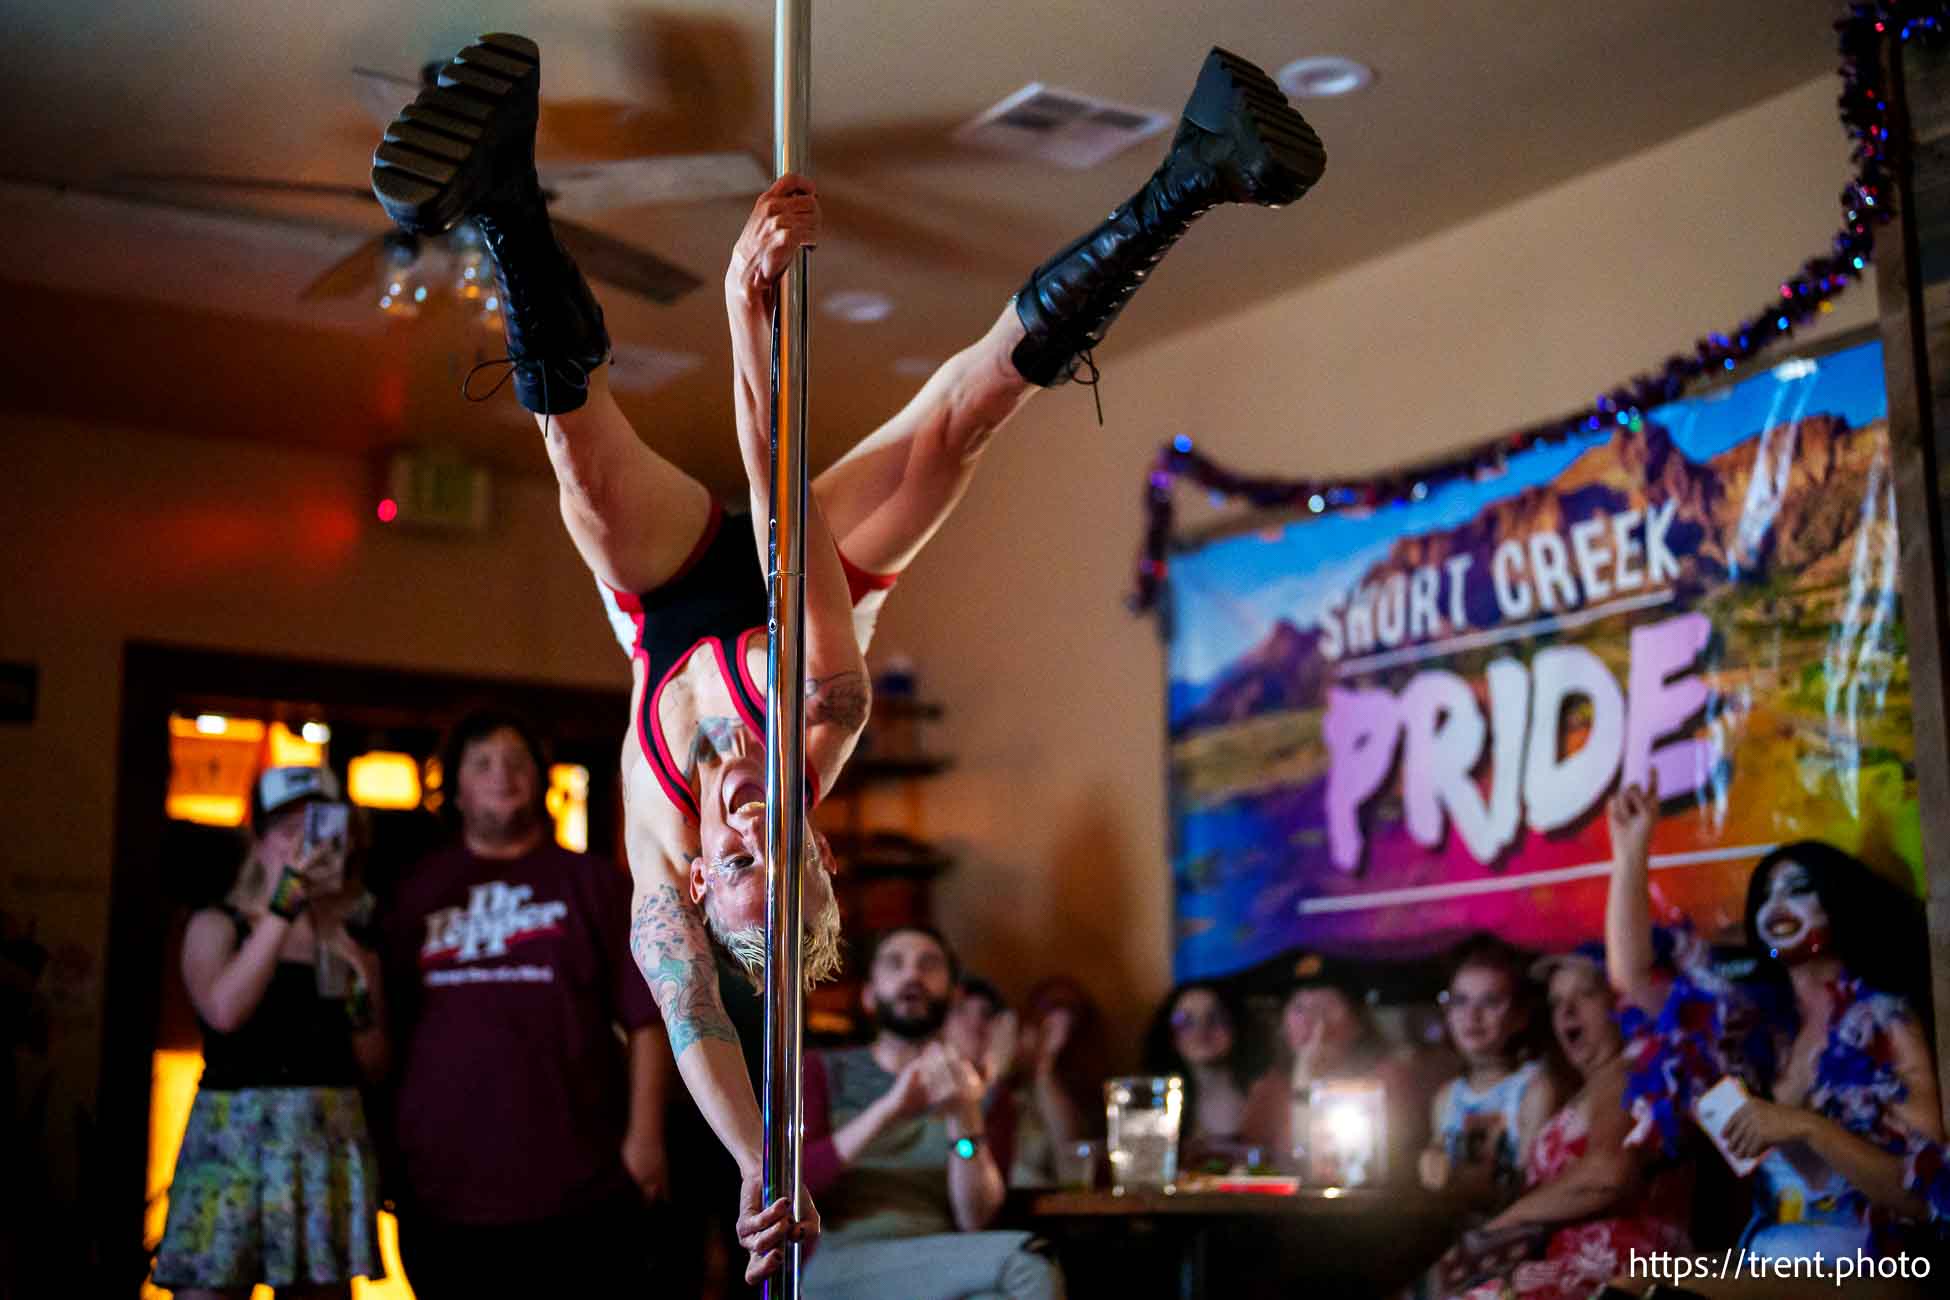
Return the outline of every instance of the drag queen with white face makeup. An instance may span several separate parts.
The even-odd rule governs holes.
[[[1774,960],[1792,963],[1821,955],[1833,940],[1829,919],[1808,869],[1791,858],[1783,858],[1765,881],[1765,897],[1754,917],[1755,929]]]
[[[1754,1179],[1755,1210],[1746,1235],[1748,1248],[1766,1255],[1836,1257],[1874,1246],[1869,1200],[1860,1186],[1899,1177],[1901,1154],[1916,1137],[1939,1138],[1942,1132],[1933,1059],[1916,1014],[1903,995],[1923,992],[1868,979],[1876,944],[1901,944],[1910,935],[1902,920],[1917,909],[1913,901],[1895,896],[1867,866],[1826,843],[1802,842],[1777,850],[1758,865],[1750,881],[1746,911],[1748,939],[1784,974],[1793,996],[1793,1035],[1772,1080],[1771,1101],[1757,1096],[1732,1117],[1726,1139],[1737,1154],[1761,1158]],[[1846,947],[1837,920],[1849,925]]]
[[[1726,1074],[1737,1075],[1753,1096],[1729,1119],[1723,1136],[1733,1155],[1760,1160],[1750,1180],[1755,1206],[1741,1246],[1762,1256],[1809,1258],[1891,1253],[1904,1245],[1903,1157],[1920,1143],[1943,1141],[1932,1053],[1908,997],[1927,997],[1925,935],[1918,901],[1852,856],[1828,844],[1806,840],[1776,849],[1758,864],[1750,880],[1744,912],[1746,938],[1758,957],[1755,976],[1737,981],[1712,968],[1705,945],[1694,939],[1676,982],[1654,976],[1646,868],[1657,793],[1630,788],[1615,799],[1611,814],[1614,868],[1607,918],[1610,975],[1623,1000],[1643,1012],[1626,1099],[1642,1122],[1636,1137],[1672,1143],[1700,1094]]]

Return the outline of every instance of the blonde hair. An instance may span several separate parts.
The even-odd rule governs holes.
[[[837,976],[842,966],[841,919],[836,899],[829,887],[821,908],[805,921],[802,954],[805,985],[808,989]],[[763,925],[731,929],[722,926],[714,908],[705,907],[707,929],[723,951],[741,967],[753,987],[762,991],[768,954],[767,936]],[[805,869],[827,870],[816,836],[808,836]]]

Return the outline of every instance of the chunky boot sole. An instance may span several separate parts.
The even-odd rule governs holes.
[[[504,139],[534,132],[539,74],[539,50],[535,43],[521,36],[486,34],[459,52],[440,72],[435,85],[424,88],[388,127],[373,157],[372,190],[389,216],[401,229],[420,234],[438,234],[451,228],[485,199],[498,179],[491,167]]]
[[[1221,47],[1211,49],[1182,118],[1224,143],[1206,158],[1219,170],[1229,202],[1278,207],[1298,200],[1319,180],[1325,169],[1325,152],[1316,133],[1262,69]]]

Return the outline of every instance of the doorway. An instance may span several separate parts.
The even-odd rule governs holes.
[[[402,872],[439,843],[443,833],[434,811],[443,795],[436,751],[448,726],[484,704],[511,710],[532,722],[551,754],[550,803],[559,841],[620,859],[619,751],[628,692],[131,642],[125,649],[99,1095],[103,1204],[98,1208],[112,1277],[147,1277],[147,1255],[161,1233],[161,1201],[201,1062],[198,1030],[176,969],[182,923],[189,910],[220,896],[242,857],[249,785],[262,766],[293,764],[330,766],[354,801],[365,806],[373,827],[366,882],[383,902]],[[396,1285],[360,1289],[375,1298],[407,1294]]]

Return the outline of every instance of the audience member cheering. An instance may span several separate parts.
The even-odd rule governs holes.
[[[1522,1196],[1480,1228],[1471,1231],[1437,1264],[1427,1293],[1473,1300],[1582,1300],[1615,1276],[1628,1272],[1633,1255],[1689,1251],[1690,1168],[1668,1166],[1655,1175],[1649,1154],[1625,1146],[1631,1125],[1622,1101],[1628,1070],[1614,996],[1607,983],[1603,947],[1592,943],[1571,953],[1540,958],[1530,973],[1547,984],[1551,1024],[1560,1052],[1581,1080],[1577,1093],[1544,1124],[1532,1147]]]
[[[1637,1137],[1674,1141],[1705,1091],[1730,1074],[1753,1094],[1730,1116],[1719,1137],[1732,1158],[1759,1160],[1752,1179],[1755,1204],[1741,1247],[1762,1256],[1835,1259],[1900,1250],[1904,1231],[1876,1208],[1915,1213],[1923,1198],[1903,1186],[1904,1155],[1943,1138],[1933,1059],[1909,998],[1925,993],[1922,971],[1927,950],[1919,907],[1913,897],[1831,845],[1806,840],[1773,850],[1754,869],[1747,892],[1743,926],[1757,963],[1756,978],[1736,983],[1713,968],[1703,943],[1687,941],[1680,976],[1669,984],[1657,977],[1652,962],[1649,869],[1651,831],[1657,816],[1657,787],[1622,791],[1609,811],[1614,863],[1606,917],[1611,981],[1653,1026],[1626,1094],[1642,1125]]]
[[[1467,941],[1457,953],[1444,999],[1445,1026],[1464,1066],[1463,1073],[1438,1089],[1431,1106],[1431,1145],[1422,1153],[1418,1171],[1424,1187],[1449,1191],[1482,1209],[1500,1206],[1517,1190],[1537,1135],[1557,1104],[1556,1087],[1540,1062],[1523,1058],[1523,1039],[1530,1026],[1531,1005],[1524,961],[1514,948],[1488,935]]]
[[[1024,1000],[1024,1016],[1017,1053],[1018,1068],[1013,1099],[1017,1122],[1015,1158],[1008,1176],[1011,1186],[1046,1186],[1087,1177],[1087,1164],[1074,1159],[1078,1144],[1103,1137],[1105,1122],[1103,1083],[1109,1071],[1102,1016],[1088,992],[1072,978],[1054,976],[1032,987]]]
[[[324,768],[280,767],[264,772],[254,790],[252,825],[256,840],[225,902],[193,913],[183,940],[182,973],[204,1037],[204,1067],[178,1156],[153,1281],[183,1297],[245,1297],[259,1284],[313,1296],[349,1296],[352,1277],[383,1275],[377,1244],[378,1173],[359,1090],[362,1079],[383,1069],[384,1045],[377,1028],[381,990],[378,959],[350,932],[345,921],[359,892],[344,836],[306,841],[307,806],[337,801],[336,782]],[[326,971],[334,959],[344,962],[351,979],[340,989]]]
[[[999,1295],[1014,1300],[1049,1300],[1062,1294],[1056,1265],[1037,1252],[1027,1232],[987,1231],[1001,1209],[1010,1137],[985,1099],[989,1089],[976,1064],[942,1039],[956,997],[957,965],[945,940],[932,929],[909,926],[882,935],[869,955],[863,1004],[879,1031],[867,1046],[810,1053],[805,1057],[803,1180],[824,1207],[824,1234],[804,1273],[806,1294],[814,1300],[910,1300],[918,1296]]]

